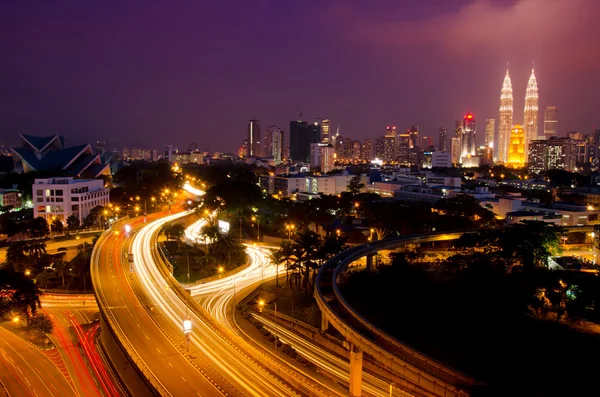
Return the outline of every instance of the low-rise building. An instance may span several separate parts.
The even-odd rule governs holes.
[[[0,189],[0,207],[10,207],[14,209],[19,208],[22,206],[21,200],[21,194],[18,190],[14,189]]]
[[[69,216],[74,215],[81,221],[85,219],[93,208],[97,206],[106,206],[109,202],[109,189],[105,188],[103,180],[97,179],[74,179],[70,177],[35,179],[32,189],[32,195],[34,210],[34,217],[43,217],[49,222],[53,219],[58,219],[64,223]]]
[[[432,188],[420,186],[404,186],[404,187],[394,192],[394,198],[400,201],[407,202],[424,202],[434,204],[438,201],[446,197],[450,194],[451,190],[448,190],[449,187],[432,187]]]

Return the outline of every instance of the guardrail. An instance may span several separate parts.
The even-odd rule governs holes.
[[[394,372],[399,373],[419,387],[430,391],[436,396],[459,395],[469,394],[464,387],[476,383],[473,379],[447,366],[399,341],[375,326],[369,322],[352,308],[341,295],[337,281],[341,272],[345,271],[350,263],[364,256],[375,253],[383,249],[396,247],[400,245],[449,240],[459,238],[464,232],[440,233],[399,237],[359,246],[349,249],[337,255],[324,264],[317,274],[315,285],[315,299],[329,322],[346,338],[362,350],[387,366]],[[402,352],[403,357],[397,357],[386,350],[378,346],[337,315],[330,304],[326,300],[321,285],[321,281],[325,273],[331,273],[332,279],[332,288],[336,299],[349,314],[370,332]]]
[[[97,266],[101,248],[112,231],[110,228],[104,232],[97,241],[92,253],[91,269],[92,281],[93,286],[98,303],[98,307],[101,315],[105,321],[116,342],[125,354],[132,362],[134,367],[146,382],[151,389],[158,395],[165,396],[171,396],[171,394],[146,365],[120,327],[115,317],[110,310],[105,310],[106,301],[101,289]],[[124,222],[117,221],[113,226],[117,226]]]

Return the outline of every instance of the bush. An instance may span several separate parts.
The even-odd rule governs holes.
[[[53,329],[53,324],[49,317],[42,313],[36,313],[36,315],[29,319],[29,328],[33,329],[42,333],[52,333]]]
[[[254,322],[254,326],[258,329],[260,330],[264,328],[263,324],[259,322]]]
[[[302,356],[298,355],[297,354],[295,358],[298,363],[302,365],[307,365],[309,361]]]
[[[270,336],[272,335],[270,331],[263,327],[263,328],[260,329],[260,332],[265,336]]]
[[[271,333],[268,337],[268,339],[270,342],[274,342],[275,340],[275,336],[272,334]]]

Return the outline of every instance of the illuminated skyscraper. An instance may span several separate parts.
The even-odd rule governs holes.
[[[408,132],[409,134],[410,144],[409,142],[410,148],[416,148],[420,146],[419,133],[419,126],[415,125],[414,125],[412,126],[411,126]]]
[[[388,126],[386,132],[384,139],[384,153],[383,160],[387,162],[395,161],[397,156],[397,131],[395,126],[392,127]]]
[[[462,140],[461,162],[464,162],[465,158],[474,156],[476,155],[475,136],[476,131],[475,124],[475,118],[470,112],[465,115],[463,119]]]
[[[460,137],[456,136],[452,138],[451,139],[451,160],[454,165],[458,165],[460,163],[461,147],[461,141]]]
[[[325,143],[330,143],[330,120],[328,119],[323,119],[321,123],[321,130],[322,142]]]
[[[538,139],[538,115],[539,111],[538,102],[539,101],[538,94],[538,88],[536,79],[533,68],[528,83],[525,97],[524,118],[524,126],[526,142],[526,149],[528,146],[528,142]]]
[[[363,142],[362,147],[361,156],[362,160],[367,161],[371,161],[373,158],[373,142],[371,139],[367,139]]]
[[[524,133],[524,129],[520,125],[516,125],[511,129],[511,133],[509,139],[508,155],[508,159],[507,164],[515,168],[519,168],[523,167],[526,160],[526,150],[525,152],[526,138]]]
[[[544,139],[548,139],[552,137],[556,137],[558,131],[557,126],[558,128],[558,111],[556,106],[547,106],[545,111],[544,118]]]
[[[500,162],[506,162],[507,160],[508,143],[513,120],[513,96],[512,85],[508,70],[507,71],[502,86],[499,112],[500,110],[499,132],[497,150],[497,160]]]
[[[247,139],[248,143],[248,156],[262,156],[261,138],[260,121],[253,117],[248,123],[248,135]]]
[[[448,144],[447,129],[442,127],[440,127],[439,132],[438,143],[438,147],[440,151],[448,151]]]
[[[492,148],[494,147],[495,125],[495,119],[486,119],[485,122],[485,131],[484,146],[487,147]]]
[[[360,141],[353,141],[352,144],[352,153],[351,157],[353,162],[359,162],[362,160],[361,155],[362,149],[362,145]]]

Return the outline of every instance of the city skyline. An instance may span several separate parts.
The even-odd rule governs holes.
[[[509,61],[514,87],[525,87],[532,60],[536,64],[536,76],[542,83],[539,110],[553,105],[560,109],[560,137],[572,130],[588,133],[598,124],[593,97],[600,87],[600,78],[592,70],[599,57],[593,46],[593,24],[586,23],[600,6],[591,0],[541,2],[537,0],[475,2],[466,0],[452,3],[433,1],[425,5],[384,2],[376,9],[366,4],[343,4],[331,1],[286,5],[267,2],[260,7],[240,5],[233,11],[217,4],[207,8],[193,3],[167,8],[151,1],[143,10],[130,7],[118,15],[110,4],[98,5],[57,3],[32,7],[18,3],[0,6],[0,26],[6,31],[0,40],[8,55],[0,61],[0,69],[8,83],[2,95],[0,117],[6,138],[20,134],[64,135],[68,143],[104,140],[117,146],[146,144],[159,149],[168,143],[184,149],[189,141],[199,142],[199,148],[234,153],[244,135],[249,117],[255,116],[265,125],[279,125],[288,136],[288,124],[302,113],[305,119],[322,118],[331,120],[331,130],[358,140],[378,137],[389,123],[403,129],[419,124],[423,136],[436,136],[440,127],[451,129],[453,121],[470,111],[480,120],[498,118],[497,79]],[[515,120],[522,120],[523,98],[520,92],[515,99]],[[554,49],[566,45],[574,51],[567,58],[559,51],[547,51],[549,41]],[[318,66],[299,62],[309,54],[321,58]],[[476,51],[477,62],[464,63],[464,51]],[[311,33],[300,36],[296,32],[310,20]],[[515,27],[527,19],[527,29],[499,29],[499,26]],[[455,28],[466,20],[473,21],[465,31]],[[418,62],[398,62],[404,57],[414,57]],[[179,28],[174,31],[166,21],[176,21]],[[560,23],[548,25],[547,20],[560,17]],[[64,14],[74,23],[66,29]],[[477,145],[483,144],[483,134],[478,134]],[[206,36],[219,37],[217,45]],[[538,135],[542,118],[538,115]],[[199,51],[189,52],[190,44]],[[276,54],[279,62],[269,61]]]

